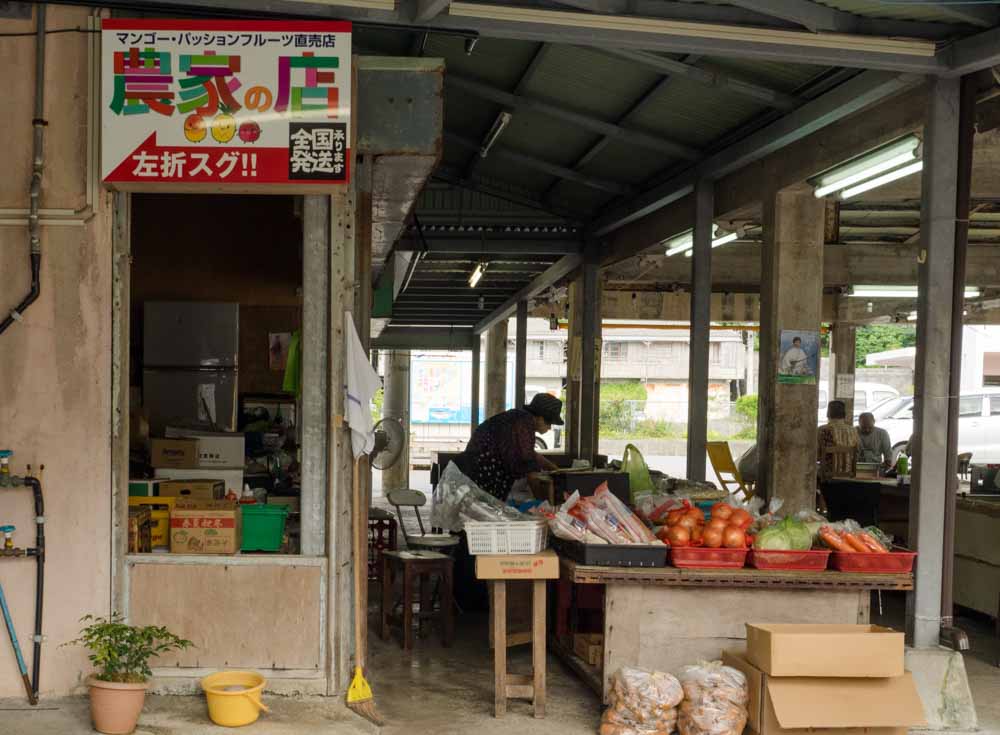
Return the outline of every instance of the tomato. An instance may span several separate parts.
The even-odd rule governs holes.
[[[727,504],[722,502],[718,502],[711,507],[711,517],[716,518],[729,519],[733,512],[733,508]]]
[[[743,509],[734,509],[729,519],[730,523],[739,527],[739,528],[746,529],[752,522],[752,517],[749,512]]]
[[[723,530],[709,526],[704,530],[702,537],[702,542],[705,547],[712,548],[718,548],[722,546],[723,538]]]
[[[727,548],[746,548],[746,535],[743,529],[734,525],[729,525],[723,533],[723,545]]]
[[[673,547],[685,547],[689,545],[690,541],[690,534],[687,528],[679,525],[669,528],[667,535],[667,542]]]

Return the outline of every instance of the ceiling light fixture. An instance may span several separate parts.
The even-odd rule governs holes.
[[[684,253],[685,257],[692,257],[693,251],[693,231],[690,230],[665,242],[667,249],[665,254],[669,257],[680,253]],[[719,236],[720,229],[717,225],[713,225],[713,239],[711,245],[713,249],[720,246],[734,241],[739,239],[740,235],[738,231],[729,233]]]
[[[479,151],[479,156],[485,159],[491,149],[512,119],[512,113],[507,111],[503,111],[498,114],[490,130],[484,138]]]
[[[482,278],[488,265],[486,262],[481,262],[476,265],[469,279],[469,285],[471,288],[475,288]]]
[[[918,297],[918,288],[913,286],[870,285],[856,285],[849,290],[848,295],[853,297],[876,298],[892,298],[905,299]],[[972,287],[966,287],[964,291],[964,298],[977,298],[980,294],[980,289]]]
[[[590,29],[725,40],[746,43],[763,43],[895,54],[932,58],[936,52],[936,43],[930,40],[838,33],[823,33],[631,16],[602,15],[579,12],[546,10],[504,5],[463,2],[452,2],[449,8],[449,17],[475,18],[496,23],[526,23]]]
[[[820,198],[868,180],[882,173],[904,165],[920,158],[920,138],[911,134],[834,167],[810,180],[811,185],[815,186],[814,196]]]
[[[887,173],[842,191],[841,198],[845,200],[883,185],[918,172],[922,170],[922,161],[919,160],[911,164]]]

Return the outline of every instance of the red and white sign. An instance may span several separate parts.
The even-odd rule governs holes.
[[[348,183],[351,131],[351,24],[344,22],[202,20],[105,19],[102,30],[102,181],[140,189],[143,182],[158,184],[208,184],[212,190],[243,189],[257,185],[279,185],[286,189]]]

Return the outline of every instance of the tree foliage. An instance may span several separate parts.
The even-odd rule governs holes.
[[[856,366],[863,367],[866,363],[866,357],[870,354],[913,346],[916,344],[916,331],[914,327],[899,325],[871,325],[857,328],[856,337]]]

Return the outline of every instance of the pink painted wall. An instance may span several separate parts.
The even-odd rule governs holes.
[[[13,472],[21,474],[26,464],[45,464],[47,564],[41,689],[45,696],[70,692],[90,669],[83,650],[58,647],[75,636],[78,618],[87,613],[108,613],[110,602],[111,259],[110,195],[98,187],[92,216],[84,226],[43,226],[42,295],[17,324],[0,337],[0,448],[14,449]],[[47,36],[45,167],[41,203],[43,208],[81,210],[86,206],[88,35],[66,33]],[[0,209],[25,209],[28,205],[34,77],[34,37],[0,37],[0,55],[5,101],[0,107]],[[0,224],[0,313],[6,313],[21,299],[29,284],[27,227],[22,224]],[[22,560],[0,560],[0,579],[13,613],[17,630],[28,659],[33,628],[34,562]],[[19,546],[34,544],[30,492],[0,490],[0,522],[17,525]],[[0,640],[0,697],[23,697],[14,659],[5,635]],[[86,27],[90,9],[48,6],[48,28]],[[0,32],[33,31],[34,21],[0,20]],[[0,213],[0,221],[15,217]]]

